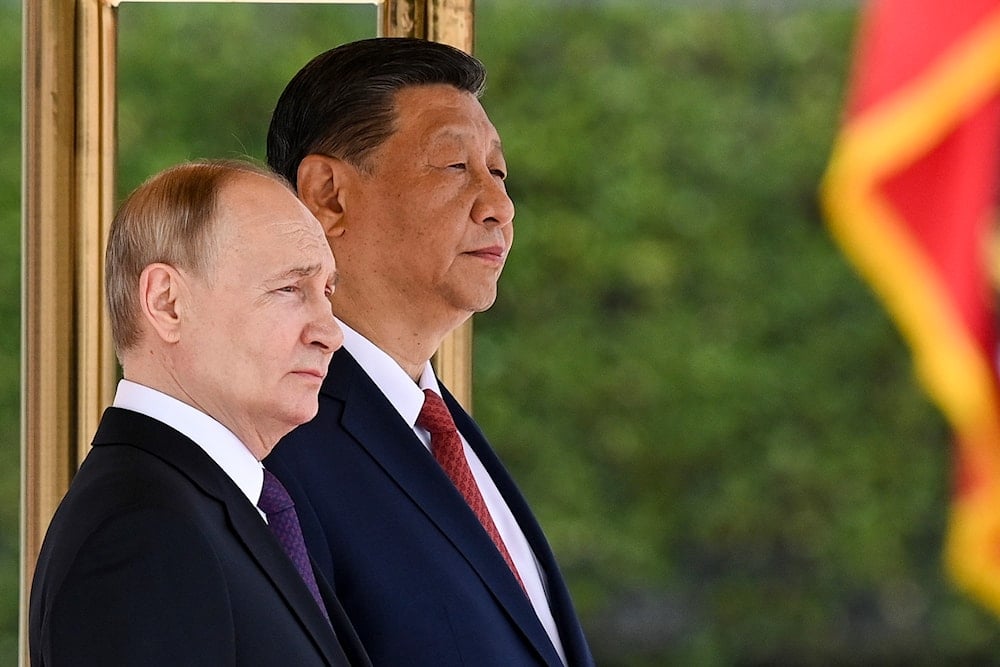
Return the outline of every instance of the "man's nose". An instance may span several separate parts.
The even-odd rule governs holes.
[[[307,331],[307,343],[319,347],[326,353],[332,353],[341,347],[344,339],[343,332],[333,316],[329,301],[325,297],[317,303],[317,313]]]
[[[475,207],[472,213],[477,223],[486,225],[503,226],[511,224],[515,213],[514,205],[506,190],[505,182],[492,175],[490,179],[485,179]]]

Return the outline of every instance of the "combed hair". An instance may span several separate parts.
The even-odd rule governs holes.
[[[111,225],[105,256],[105,290],[114,347],[119,357],[138,342],[141,332],[141,317],[138,292],[140,276],[146,267],[154,263],[164,263],[205,277],[213,265],[218,251],[214,225],[221,191],[240,174],[257,174],[289,186],[286,182],[262,166],[239,160],[214,160],[184,163],[167,169],[151,177],[131,193],[119,208]]]
[[[452,46],[414,38],[374,38],[347,43],[316,56],[293,77],[279,98],[271,119],[267,140],[267,159],[269,166],[295,186],[299,163],[309,154],[323,154],[342,159],[363,170],[371,167],[366,158],[392,134],[396,117],[395,95],[403,87],[439,84],[446,84],[480,97],[485,87],[486,69],[479,60]]]

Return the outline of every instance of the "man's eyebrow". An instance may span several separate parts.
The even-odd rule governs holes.
[[[428,135],[428,140],[449,140],[462,140],[466,138],[474,136],[475,132],[460,124],[449,124],[440,126]],[[500,139],[496,138],[491,141],[491,146],[498,149],[502,149],[502,143]]]
[[[430,146],[441,143],[456,142],[462,142],[473,134],[457,126],[443,126],[427,138],[427,145]],[[494,151],[503,158],[504,154],[502,143],[499,139],[495,139],[490,142],[490,149]]]
[[[278,281],[288,279],[308,277],[315,275],[322,269],[321,265],[317,263],[309,265],[294,267],[280,273],[275,274],[268,278],[269,281]]]
[[[431,145],[442,143],[460,142],[469,136],[469,132],[455,126],[449,125],[437,128],[426,136],[426,142]]]
[[[280,282],[286,280],[312,277],[318,274],[322,269],[322,265],[318,264],[308,265],[309,266],[295,267],[269,278],[267,282]],[[330,286],[335,287],[339,281],[340,277],[340,271],[334,270],[331,275],[329,281]]]

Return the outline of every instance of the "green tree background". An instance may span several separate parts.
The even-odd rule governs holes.
[[[515,245],[495,308],[475,319],[475,412],[537,511],[565,570],[601,666],[811,664],[998,664],[999,621],[953,587],[941,565],[949,490],[949,432],[914,383],[907,351],[879,305],[836,250],[822,224],[815,193],[837,128],[857,14],[852,2],[697,2],[478,0],[476,50],[491,72],[484,103],[503,136],[517,212]],[[155,171],[184,159],[262,155],[269,113],[284,83],[311,56],[339,42],[373,34],[374,8],[297,5],[125,5],[120,10],[119,190],[122,195]],[[17,647],[20,229],[20,3],[0,2],[0,178],[0,499],[0,664],[15,664]]]

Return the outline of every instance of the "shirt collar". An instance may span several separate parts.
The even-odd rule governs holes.
[[[414,426],[424,401],[423,389],[431,389],[440,395],[441,391],[430,361],[427,361],[418,383],[414,383],[398,363],[382,349],[338,319],[338,323],[344,334],[343,346],[361,366],[410,427]]]
[[[146,415],[175,429],[193,441],[209,455],[212,459],[234,482],[255,507],[259,499],[263,483],[262,465],[233,433],[213,418],[191,406],[167,394],[143,385],[123,379],[119,381],[113,404],[115,407],[129,410]]]

